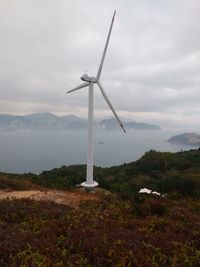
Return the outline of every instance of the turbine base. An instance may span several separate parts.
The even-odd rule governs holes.
[[[100,185],[95,181],[92,182],[94,183],[89,184],[86,182],[81,183],[81,186],[88,188],[98,187],[96,186]]]

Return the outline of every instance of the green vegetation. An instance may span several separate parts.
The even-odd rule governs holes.
[[[145,154],[142,158],[137,161],[121,165],[108,168],[94,167],[94,173],[95,179],[99,182],[100,186],[112,192],[118,193],[122,197],[128,199],[134,199],[134,195],[140,188],[147,187],[150,189],[159,191],[163,194],[176,193],[182,196],[190,196],[198,198],[200,197],[200,150],[193,150],[184,152],[172,153],[165,152],[163,153],[151,150]],[[37,176],[32,176],[32,181],[46,187],[68,190],[73,188],[76,184],[82,183],[85,179],[86,167],[85,165],[73,165],[75,166],[62,167],[58,169],[54,169],[50,171],[46,171]]]
[[[150,151],[145,153],[140,159],[134,162],[108,168],[95,167],[94,172],[95,180],[97,180],[102,188],[118,194],[123,198],[133,200],[135,195],[139,189],[144,187],[161,192],[163,194],[177,194],[184,197],[188,196],[198,198],[200,197],[200,149],[175,153]],[[74,165],[69,167],[64,166],[47,171],[42,172],[40,175],[28,174],[21,175],[7,174],[0,173],[0,189],[10,188],[16,190],[29,188],[34,184],[54,189],[69,190],[73,190],[74,186],[81,183],[85,180],[86,166],[84,165]]]
[[[31,174],[25,174],[21,175],[17,174],[12,174],[0,173],[0,190],[4,189],[17,190],[29,190],[32,188],[38,187],[32,183],[33,178],[37,175]]]

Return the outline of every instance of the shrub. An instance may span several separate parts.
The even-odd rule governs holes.
[[[18,190],[22,190],[27,189],[27,185],[24,184],[23,181],[22,181],[15,179],[3,177],[0,177],[0,189],[7,189]]]

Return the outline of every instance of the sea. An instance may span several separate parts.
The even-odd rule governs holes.
[[[0,131],[0,172],[17,173],[33,173],[38,174],[45,170],[50,170],[54,168],[58,168],[64,165],[66,166],[78,164],[86,164],[87,158],[87,131],[27,131]],[[97,166],[108,167],[134,161],[138,159],[146,152],[150,150],[175,152],[183,150],[189,150],[195,147],[180,145],[174,145],[167,142],[168,139],[172,136],[181,133],[177,131],[165,130],[150,131],[130,130],[125,134],[121,131],[104,131],[96,131],[94,135],[94,164]]]

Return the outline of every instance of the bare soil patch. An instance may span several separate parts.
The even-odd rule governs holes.
[[[48,190],[36,190],[22,191],[4,190],[0,190],[0,200],[8,198],[10,199],[14,198],[18,199],[27,198],[42,201],[53,201],[58,204],[62,204],[67,205],[74,207],[79,205],[81,201],[98,201],[100,196],[99,192],[97,191],[90,192],[86,192],[85,189],[77,189],[73,192],[65,191],[54,190],[50,190],[46,189]]]

